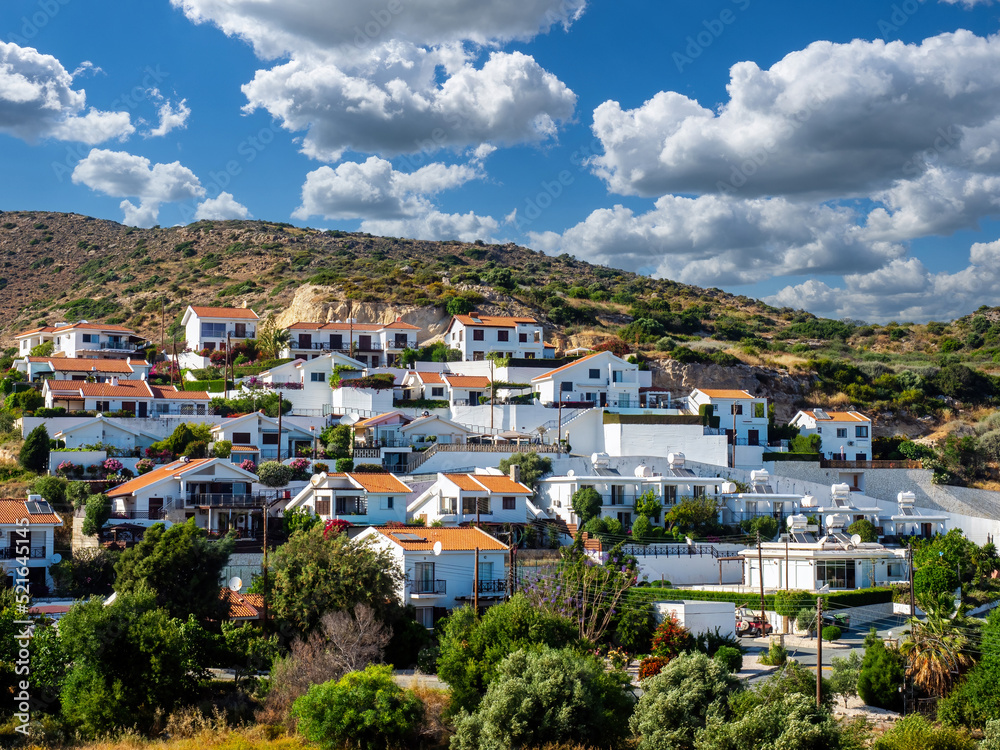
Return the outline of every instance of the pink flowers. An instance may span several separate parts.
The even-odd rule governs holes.
[[[136,464],[136,472],[140,475],[147,473],[153,469],[155,465],[153,461],[148,459],[140,459]]]
[[[252,473],[256,473],[256,465],[254,461],[250,459],[245,459],[240,463],[240,468],[244,470]]]
[[[107,458],[102,465],[103,469],[109,474],[116,474],[120,472],[123,467],[123,463],[113,458]]]

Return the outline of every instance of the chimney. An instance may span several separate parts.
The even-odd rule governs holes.
[[[512,481],[520,483],[520,466],[516,464],[512,464],[510,467],[510,478]]]

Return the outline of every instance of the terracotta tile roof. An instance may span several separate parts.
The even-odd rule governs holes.
[[[252,320],[258,320],[259,316],[252,309],[246,308],[212,307],[202,306],[191,306],[191,310],[200,317],[219,318],[247,319]]]
[[[178,476],[213,459],[192,459],[187,462],[175,461],[139,476],[123,484],[108,490],[105,494],[110,498],[132,495],[136,491],[170,477]]]
[[[830,419],[817,419],[814,412],[810,410],[803,410],[804,414],[812,418],[818,422],[841,421],[849,421],[866,423],[872,420],[859,412],[839,412],[822,410]]]
[[[365,428],[386,422],[388,417],[400,417],[402,422],[405,423],[413,421],[400,411],[393,411],[385,413],[363,420],[356,422],[353,426],[355,429],[360,428]]]
[[[54,333],[64,332],[76,329],[92,330],[107,331],[117,333],[126,333],[134,336],[138,335],[133,331],[125,327],[118,325],[105,325],[93,323],[82,323],[82,322],[67,325],[54,329]]]
[[[471,474],[444,474],[445,477],[459,487],[460,490],[482,492],[485,488],[474,480]]]
[[[510,477],[497,475],[485,475],[478,474],[473,475],[475,480],[487,488],[491,493],[506,494],[531,494],[531,489],[521,483],[513,481]]]
[[[128,399],[147,399],[155,397],[150,387],[145,381],[137,380],[120,380],[116,386],[110,383],[91,383],[83,381],[48,381],[47,386],[52,393],[67,393],[78,394],[84,397],[110,397]]]
[[[435,372],[431,372],[417,371],[416,374],[420,381],[425,384],[443,384],[443,381],[441,373]]]
[[[15,335],[15,338],[19,338],[28,336],[34,334],[45,332],[52,332],[56,330],[54,326],[44,326],[24,331]]]
[[[566,364],[562,366],[546,372],[539,376],[532,378],[531,382],[546,379],[558,373],[578,365],[581,363],[598,356],[605,352],[596,352],[580,358],[572,362]]]
[[[468,315],[458,315],[452,318],[466,326],[500,327],[515,328],[519,324],[537,324],[537,320],[529,317],[488,316],[484,315],[476,316]]]
[[[228,605],[228,619],[258,619],[262,617],[263,599],[262,595],[248,593],[243,595],[223,586],[220,591],[220,600]]]
[[[81,372],[89,372],[93,370],[100,373],[118,373],[131,374],[134,367],[144,367],[149,365],[145,360],[131,361],[131,365],[124,360],[116,359],[97,359],[42,357],[28,357],[29,362],[44,362],[49,364],[54,371]]]
[[[436,541],[441,543],[442,551],[474,551],[477,547],[482,551],[505,551],[509,547],[478,528],[430,527],[407,527],[402,529],[377,527],[377,531],[404,549],[414,551],[431,551]],[[398,539],[399,534],[410,534],[419,537],[421,541]]]
[[[378,324],[372,324],[332,322],[327,323],[311,322],[299,322],[288,326],[289,330],[346,331],[352,330],[358,332],[376,332],[382,330],[384,327]]]
[[[176,389],[176,386],[149,386],[155,398],[164,399],[197,400],[205,401],[210,400],[209,392],[200,391],[181,391]]]
[[[403,483],[390,473],[349,473],[351,479],[359,484],[369,493],[398,493],[407,494],[412,492],[412,488]]]
[[[25,501],[16,499],[0,499],[0,524],[15,524],[20,519],[28,518],[30,524],[62,524],[61,518],[56,513],[46,514],[37,514],[31,515],[28,513]],[[16,542],[17,538],[15,535],[14,539]],[[10,541],[9,537],[6,541]]]
[[[385,325],[384,328],[389,329],[420,330],[422,329],[417,326],[407,323],[406,323],[398,319],[395,322]]]
[[[707,389],[697,388],[697,390],[711,398],[734,399],[755,398],[750,393],[745,390],[727,389]]]
[[[445,379],[450,386],[460,388],[487,388],[491,385],[488,377],[482,376],[444,375]]]
[[[254,446],[246,445],[233,445],[231,448],[231,452],[260,452],[260,449]]]

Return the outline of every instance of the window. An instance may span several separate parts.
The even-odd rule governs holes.
[[[822,433],[822,426],[817,426],[817,433],[820,434]]]
[[[419,562],[415,564],[415,577],[413,587],[414,593],[435,593],[435,563],[431,562]]]
[[[483,514],[490,514],[489,498],[476,498],[466,497],[462,499],[462,512],[469,515],[478,513]]]
[[[614,370],[612,374],[613,374],[612,380],[614,383],[618,383],[623,382],[623,371]]]
[[[518,339],[519,343],[528,343],[528,334],[526,333],[519,333],[518,335]]]
[[[82,343],[98,343],[99,337],[95,334],[88,334],[84,333],[86,334],[82,334]]]
[[[329,516],[331,507],[331,499],[317,499],[315,502],[316,515],[321,516]]]
[[[697,485],[692,488],[693,490],[693,498],[701,498],[705,497],[706,493],[705,486]]]
[[[432,398],[440,398],[444,397],[444,387],[432,387]]]
[[[836,438],[847,438],[847,428],[836,428]]]
[[[855,560],[845,561],[816,561],[816,578],[820,587],[828,583],[831,589],[855,589]]]
[[[394,509],[394,498],[390,496],[391,497],[385,497],[380,499],[380,510],[390,510]]]
[[[473,341],[484,341],[484,329],[473,329]]]
[[[439,513],[443,515],[446,514],[457,514],[457,498],[452,498],[442,497],[440,503]]]
[[[765,404],[761,402],[754,402],[753,407],[753,414],[754,418],[765,418]]]
[[[247,432],[233,432],[232,435],[232,443],[239,445],[251,445],[251,433]]]
[[[509,342],[509,331],[505,330],[501,330],[497,332],[497,342]]]
[[[596,396],[597,394],[593,392],[588,392],[584,394],[585,401],[592,402],[596,401]]]
[[[676,504],[677,498],[677,485],[664,485],[664,500],[665,504],[670,505]]]
[[[758,504],[756,501],[745,501],[745,514],[752,516],[757,514]]]
[[[415,609],[416,614],[415,619],[418,624],[428,629],[432,629],[434,626],[433,607],[419,607]]]
[[[505,496],[502,500],[502,506],[503,510],[515,510],[516,506],[516,501],[515,497],[509,497]]]
[[[226,334],[226,327],[225,323],[215,323],[201,322],[201,334],[202,338],[225,338]]]
[[[867,425],[863,426],[856,426],[855,431],[855,437],[860,438],[867,438],[869,435],[869,429]]]
[[[317,382],[321,383],[325,381],[324,372],[311,372],[310,375],[310,382]]]
[[[493,580],[494,575],[493,572],[493,562],[479,561],[479,578],[480,582]]]
[[[110,411],[110,401],[96,401],[96,410],[100,412],[106,412]]]
[[[572,381],[563,381],[560,385],[560,391],[564,393],[573,391],[573,385]]]
[[[743,415],[743,404],[733,404],[732,406],[731,413],[734,415]]]
[[[279,445],[280,441],[278,432],[266,432],[262,434],[262,445]]]
[[[596,380],[600,379],[600,370],[596,368],[589,368],[589,380]]]

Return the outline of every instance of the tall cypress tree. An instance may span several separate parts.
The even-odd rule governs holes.
[[[50,450],[48,433],[44,425],[38,425],[29,434],[22,445],[19,455],[19,462],[24,468],[37,473],[46,473],[48,469]]]

